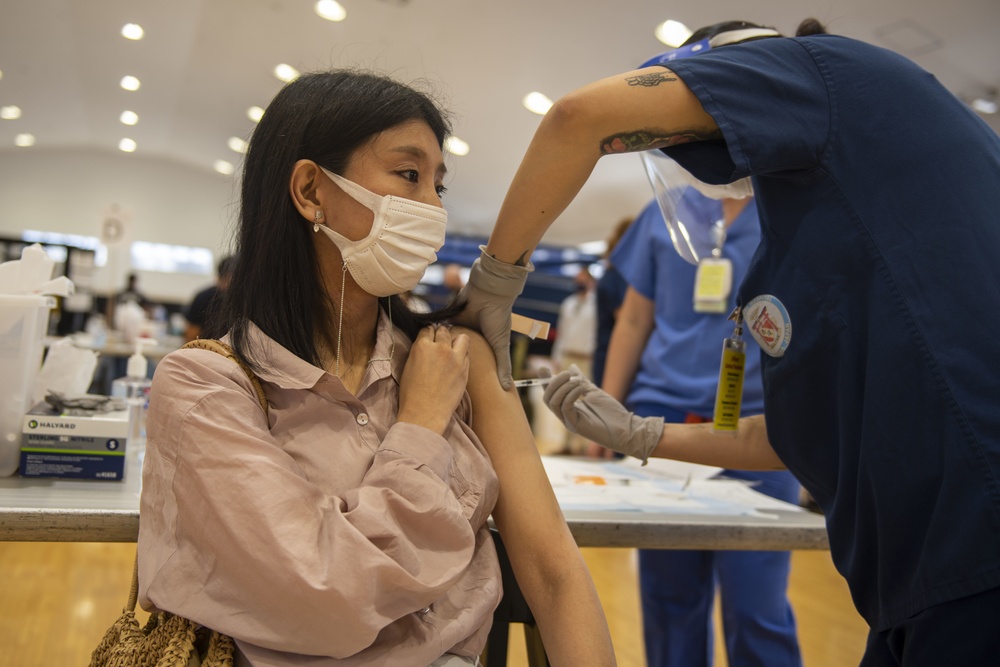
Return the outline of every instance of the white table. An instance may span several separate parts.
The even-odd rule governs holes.
[[[676,515],[668,513],[601,511],[582,511],[567,509],[564,513],[572,533],[580,547],[606,547],[684,549],[793,550],[828,550],[828,541],[823,516],[810,512],[768,510],[768,517],[747,516]],[[124,482],[31,479],[16,477],[0,479],[0,541],[134,542],[137,538],[139,522],[138,508],[140,483],[138,463],[130,457]]]

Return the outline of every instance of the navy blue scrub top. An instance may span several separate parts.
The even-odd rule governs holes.
[[[664,151],[704,181],[723,184],[752,174],[763,236],[737,298],[741,306],[760,295],[772,295],[785,306],[792,333],[783,356],[762,355],[767,432],[775,451],[820,504],[826,514],[834,563],[847,579],[859,612],[876,631],[890,627],[930,606],[1000,586],[1000,172],[1000,137],[930,74],[893,52],[838,36],[824,35],[801,38],[773,38],[719,48],[669,64],[719,125],[724,139],[677,146]]]

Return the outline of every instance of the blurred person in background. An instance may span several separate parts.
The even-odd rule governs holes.
[[[589,376],[596,341],[597,327],[596,280],[585,266],[574,277],[574,291],[561,302],[555,330],[555,340],[552,347],[552,360],[558,370],[565,370],[574,365]],[[575,454],[583,454],[589,441],[566,430],[563,445],[564,453]]]
[[[629,217],[622,220],[617,224],[607,240],[607,247],[603,259],[604,274],[596,281],[596,311],[597,327],[595,347],[592,359],[591,375],[595,384],[601,387],[608,348],[612,331],[628,286],[621,274],[610,258],[613,251],[626,231],[633,222],[633,218]],[[609,450],[599,448],[604,452]]]
[[[235,256],[229,255],[222,258],[217,264],[217,280],[215,284],[198,292],[184,312],[187,323],[184,334],[185,341],[189,341],[199,338],[217,338],[225,333],[218,320],[222,305],[222,301],[230,284],[235,264]]]

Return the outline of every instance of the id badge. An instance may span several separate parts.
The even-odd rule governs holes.
[[[698,265],[696,274],[693,299],[695,312],[708,313],[723,313],[727,311],[732,285],[732,263],[728,258],[720,257],[703,258]]]

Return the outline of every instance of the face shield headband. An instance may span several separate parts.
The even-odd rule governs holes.
[[[742,29],[721,32],[711,37],[656,55],[640,65],[638,69],[658,65],[664,65],[674,60],[688,57],[702,53],[716,47],[737,43],[751,39],[763,37],[781,37],[780,33],[775,30],[767,28],[746,28]]]

